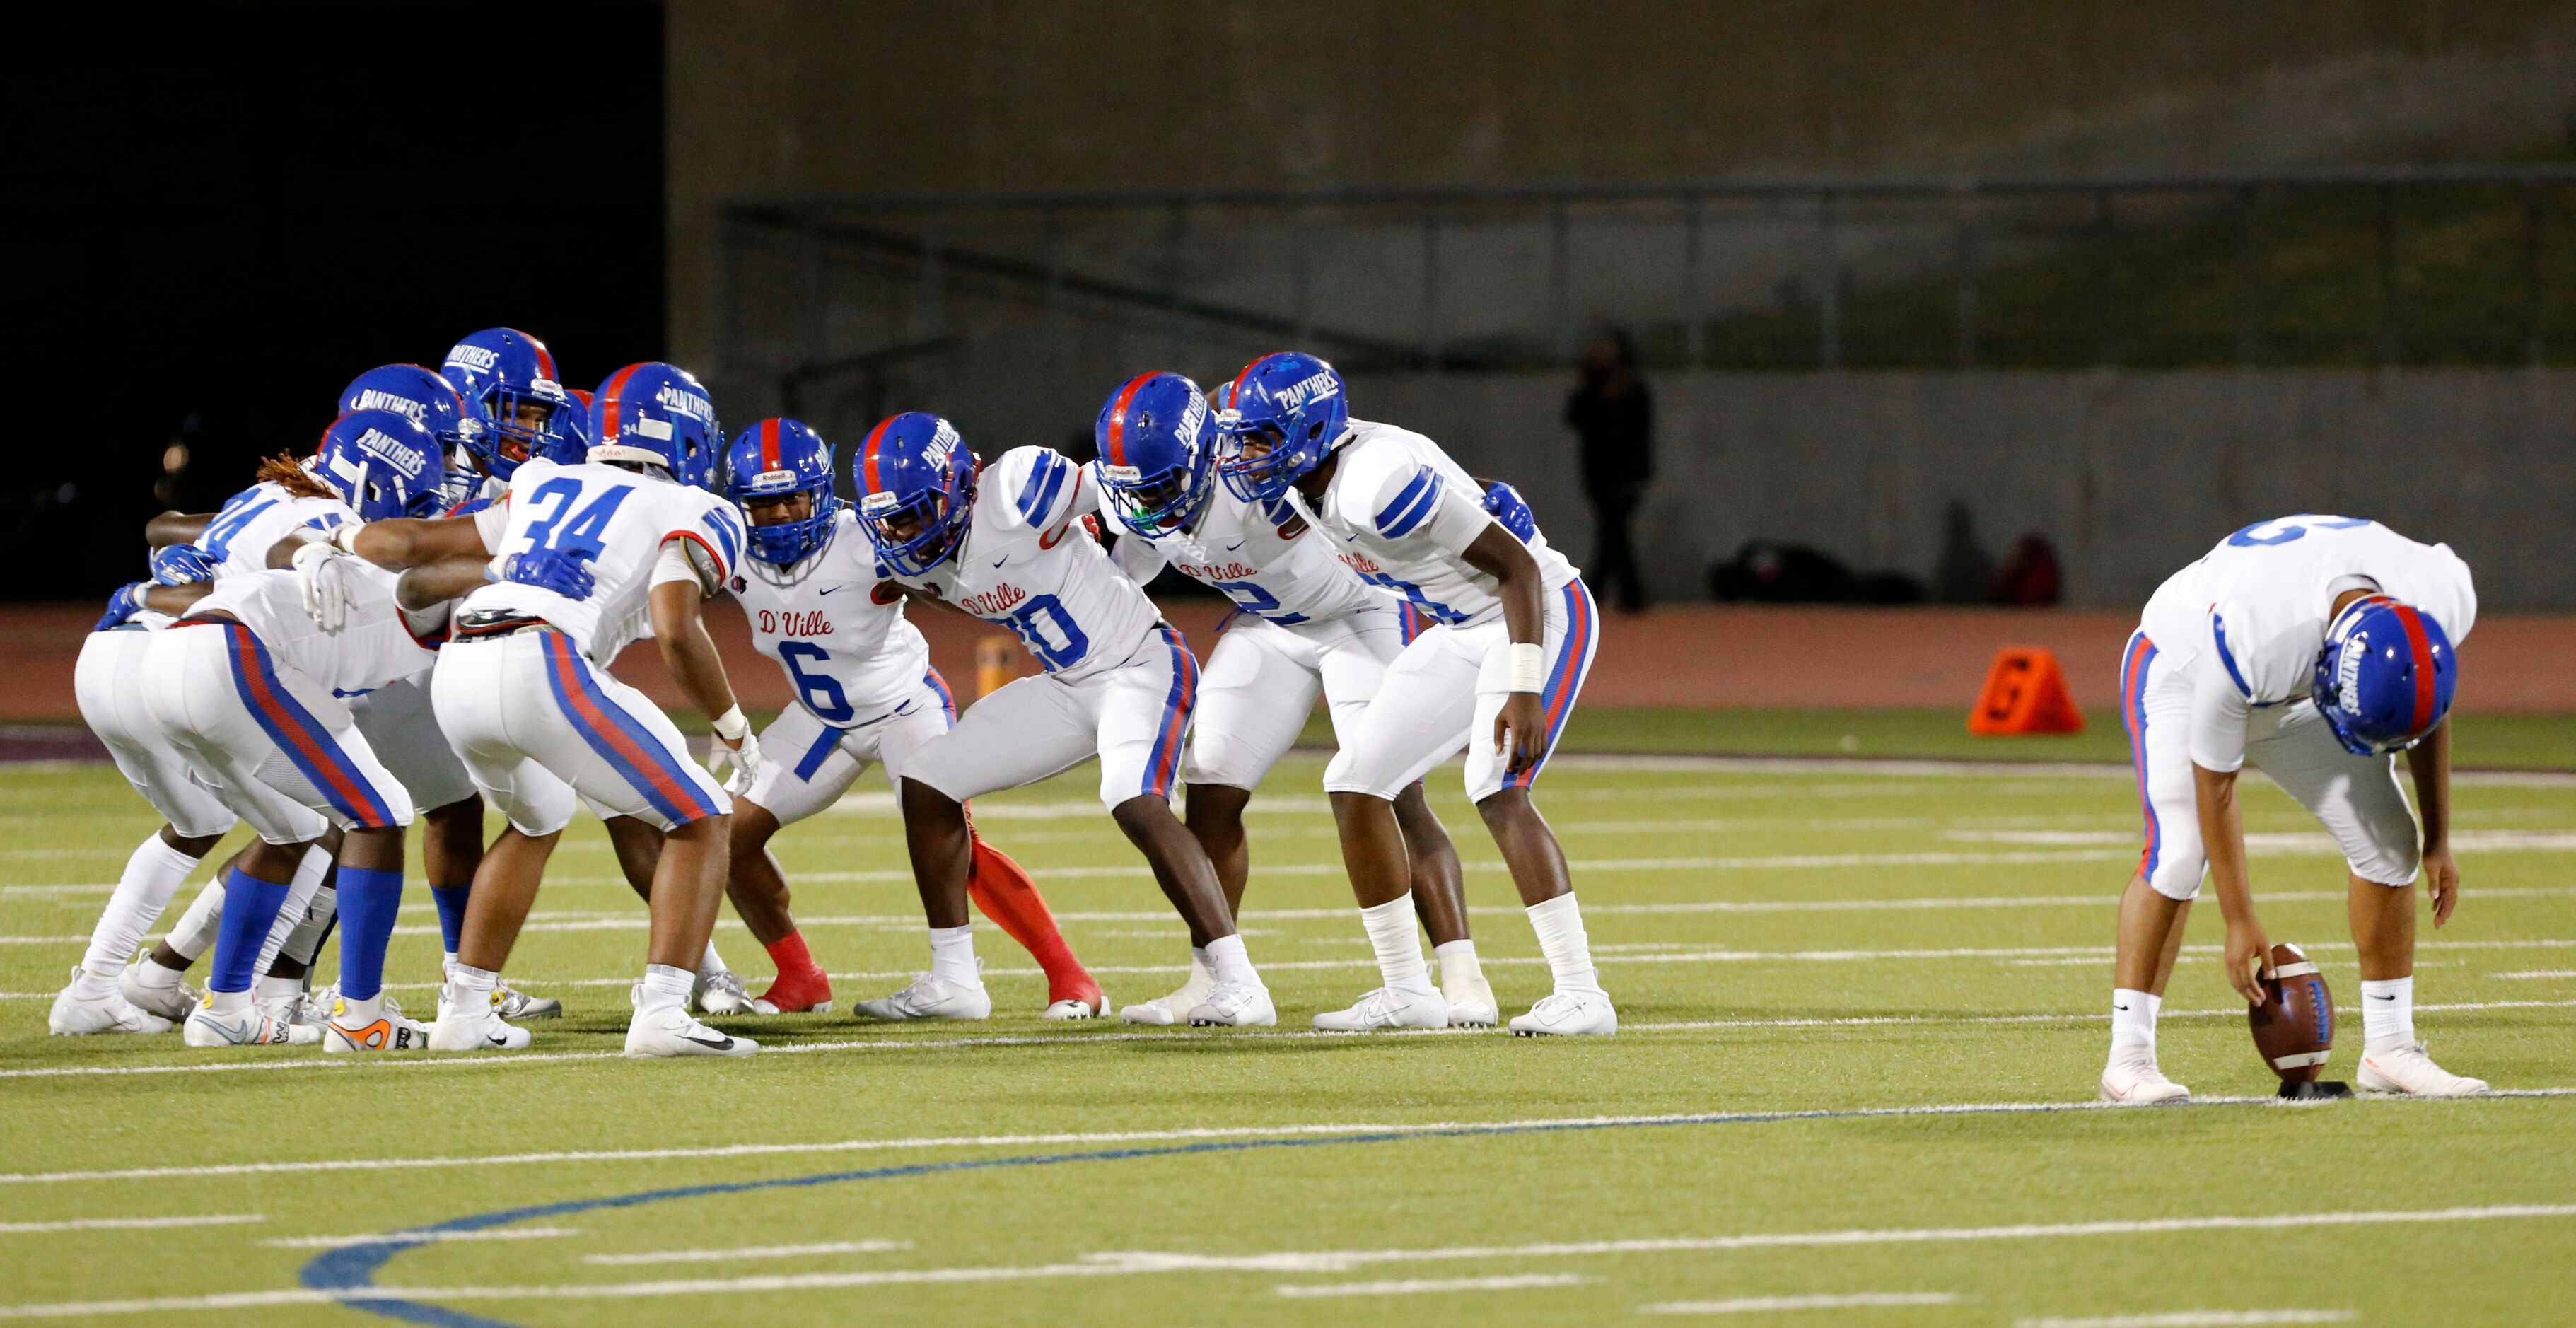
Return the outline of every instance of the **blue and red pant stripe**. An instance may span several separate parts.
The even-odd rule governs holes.
[[[1171,656],[1172,680],[1161,724],[1157,731],[1152,758],[1148,763],[1141,793],[1149,797],[1168,798],[1178,774],[1183,746],[1195,702],[1198,667],[1181,634],[1168,626],[1159,627]]]
[[[1501,786],[1508,788],[1530,788],[1556,744],[1589,669],[1597,627],[1597,609],[1591,594],[1580,578],[1567,583],[1560,592],[1567,622],[1552,669],[1542,690],[1546,717],[1546,740],[1536,760],[1522,770],[1507,775]]]
[[[603,693],[588,665],[562,633],[541,632],[549,683],[558,707],[585,742],[663,816],[677,826],[718,814],[718,808],[657,738]]]
[[[227,653],[235,688],[249,712],[277,746],[340,814],[361,829],[392,827],[398,822],[383,798],[319,720],[297,701],[278,677],[268,649],[247,626],[226,622]]]

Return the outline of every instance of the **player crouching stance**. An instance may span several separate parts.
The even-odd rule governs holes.
[[[1325,773],[1348,873],[1390,989],[1421,970],[1407,853],[1393,805],[1399,793],[1465,745],[1466,787],[1510,869],[1554,978],[1554,991],[1509,1025],[1519,1035],[1611,1034],[1618,1028],[1615,1007],[1598,982],[1562,852],[1528,794],[1572,709],[1597,643],[1597,611],[1576,570],[1531,527],[1526,543],[1488,512],[1475,481],[1428,437],[1350,417],[1343,383],[1332,366],[1310,355],[1280,352],[1252,362],[1226,391],[1220,476],[1238,498],[1259,504],[1296,491],[1362,579],[1402,595],[1436,624],[1405,647]]]
[[[873,544],[855,528],[858,517],[834,496],[831,449],[810,427],[793,419],[767,419],[738,435],[727,451],[726,490],[748,521],[747,559],[732,584],[761,651],[779,661],[798,697],[759,737],[768,759],[736,797],[731,830],[729,894],[744,922],[777,962],[777,980],[759,1001],[778,1012],[827,1011],[832,997],[828,978],[812,959],[790,913],[788,883],[766,845],[777,832],[832,805],[875,760],[898,790],[913,753],[954,726],[956,712],[947,686],[930,664],[927,641],[905,617],[904,595],[883,581]],[[1007,856],[973,835],[970,891],[975,903],[1036,957],[1048,976],[1047,1019],[1091,1019],[1104,1011],[1100,988],[1069,950],[1033,880]],[[905,1018],[914,1012],[899,998],[863,1003],[863,1013]],[[929,1012],[948,1017],[983,1017],[988,1002],[947,1003]]]
[[[1215,481],[1216,429],[1207,401],[1192,380],[1174,373],[1147,373],[1112,392],[1096,423],[1101,510],[1122,528],[1114,559],[1141,586],[1166,564],[1228,595],[1239,606],[1220,628],[1188,740],[1186,824],[1207,851],[1237,917],[1251,866],[1242,815],[1254,788],[1300,735],[1320,690],[1338,733],[1347,737],[1407,640],[1404,612],[1335,558],[1328,535],[1316,534],[1285,497],[1254,505],[1222,489]],[[1394,1027],[1493,1026],[1498,1013],[1468,937],[1457,854],[1416,781],[1394,800],[1413,875],[1413,894],[1370,917],[1370,933],[1386,950],[1387,984],[1350,1009],[1316,1016],[1318,1029],[1360,1031]],[[1198,1003],[1210,979],[1203,956],[1193,955],[1189,983],[1175,993],[1121,1011],[1128,1023],[1170,1024]],[[1409,926],[1416,897],[1442,966],[1442,989],[1433,989]]]
[[[428,1029],[383,1008],[382,965],[401,899],[403,840],[414,811],[409,794],[380,763],[340,697],[416,674],[432,660],[409,609],[434,607],[482,580],[482,570],[468,562],[421,569],[402,581],[373,569],[340,582],[333,613],[316,623],[295,571],[265,571],[229,578],[151,641],[140,681],[159,734],[260,838],[228,874],[208,993],[183,1030],[193,1047],[289,1042],[295,1029],[254,1006],[253,967],[307,851],[335,822],[342,830],[337,873],[342,942],[341,998],[319,1034],[326,1052],[417,1050]],[[392,411],[368,410],[345,415],[326,432],[316,458],[315,479],[336,489],[358,520],[392,518],[434,500],[444,469],[429,431]],[[320,545],[293,549],[299,564]]]
[[[1198,664],[1138,587],[1119,573],[1081,521],[1090,505],[1085,469],[1045,447],[1021,447],[1002,454],[982,488],[983,468],[947,420],[912,411],[884,420],[870,433],[852,470],[861,490],[860,519],[897,582],[978,618],[1012,628],[1047,672],[1014,681],[976,703],[954,729],[919,748],[904,773],[902,796],[908,846],[931,932],[933,971],[885,1005],[909,1017],[952,1003],[987,1005],[966,924],[972,841],[963,804],[976,796],[1033,782],[1098,755],[1101,801],[1149,865],[1213,971],[1215,981],[1186,1017],[1195,1025],[1270,1025],[1276,1008],[1245,950],[1208,856],[1168,807],[1195,697]]]
[[[457,962],[442,995],[433,1051],[527,1046],[528,1034],[491,1014],[491,995],[556,842],[584,799],[609,814],[633,816],[667,832],[653,879],[648,961],[625,1046],[629,1056],[744,1055],[758,1044],[705,1027],[685,1009],[722,895],[730,801],[690,756],[676,727],[646,698],[603,668],[639,632],[649,604],[649,629],[679,686],[715,721],[720,756],[756,772],[760,756],[700,618],[700,602],[730,579],[743,542],[739,515],[712,490],[720,445],[713,406],[696,378],[668,364],[642,363],[616,371],[600,388],[593,407],[594,444],[580,465],[531,458],[517,466],[501,504],[470,517],[368,526],[340,544],[364,559],[395,568],[461,552],[504,558],[552,550],[589,563],[596,593],[580,600],[537,586],[503,583],[476,590],[460,607],[431,684],[438,723],[484,794],[509,820],[475,875]]]
[[[2122,700],[2145,817],[2146,849],[2120,904],[2111,1050],[2100,1084],[2102,1100],[2135,1105],[2182,1101],[2189,1091],[2163,1075],[2155,1058],[2155,1020],[2204,871],[2214,879],[2226,928],[2224,955],[2228,982],[2251,1003],[2263,1001],[2258,977],[2271,946],[2253,912],[2237,788],[2240,769],[2249,759],[2315,816],[2342,849],[2349,866],[2348,906],[2362,980],[2365,1044],[2356,1079],[2363,1091],[2439,1096],[2484,1093],[2486,1083],[2448,1073],[2431,1060],[2413,1032],[2414,878],[2423,867],[2437,927],[2449,921],[2459,899],[2458,871],[2448,846],[2450,731],[2444,721],[2457,683],[2453,648],[2472,628],[2477,607],[2469,569],[2446,545],[2421,545],[2369,520],[2303,514],[2246,526],[2165,582],[2151,599],[2121,661]],[[2404,750],[2422,812],[2421,839],[2394,769],[2395,751]]]

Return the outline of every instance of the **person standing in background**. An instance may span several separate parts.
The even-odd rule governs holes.
[[[1588,565],[1605,589],[1611,589],[1622,612],[1643,612],[1647,605],[1647,594],[1632,542],[1630,523],[1653,473],[1651,397],[1636,369],[1633,345],[1624,333],[1612,329],[1589,345],[1579,366],[1580,383],[1568,398],[1564,420],[1579,436],[1583,487],[1597,514],[1597,548]]]

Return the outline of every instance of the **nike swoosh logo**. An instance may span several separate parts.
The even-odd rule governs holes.
[[[1004,565],[1008,560],[1007,554],[1004,558],[995,560],[993,566],[998,568]],[[1042,540],[1042,547],[1050,547],[1045,545]]]
[[[686,1037],[685,1040],[701,1046],[720,1051],[731,1050],[735,1045],[733,1040],[728,1037],[721,1037],[714,1039],[705,1039],[694,1037]]]
[[[845,584],[822,588],[817,591],[818,596],[826,596],[840,589],[850,588]]]
[[[2121,1012],[2125,1012],[2129,1011],[2131,1007],[2124,1005],[2115,1005],[2115,1010]]]
[[[1227,552],[1238,550],[1244,546],[1245,540],[1239,540],[1227,546]]]
[[[506,1034],[487,1034],[486,1040],[489,1045],[506,1048],[508,1041]]]
[[[2371,999],[2389,1001],[2393,1002],[2396,998],[2392,995],[2383,995],[2369,994]]]

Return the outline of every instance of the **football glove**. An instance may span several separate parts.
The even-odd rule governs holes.
[[[123,624],[143,608],[139,596],[152,583],[138,581],[119,587],[110,597],[105,612],[94,627],[93,631],[105,631]]]
[[[152,553],[149,560],[151,580],[166,586],[182,586],[212,580],[215,574],[216,562],[206,551],[196,545],[183,543],[166,546]]]
[[[1515,537],[1525,544],[1537,536],[1537,529],[1533,513],[1517,489],[1511,484],[1498,481],[1486,490],[1482,506]]]
[[[343,629],[354,589],[352,557],[328,543],[304,543],[292,555],[292,566],[298,577],[304,608],[317,626],[327,634],[336,634]]]
[[[581,554],[549,549],[539,549],[507,556],[497,561],[497,574],[487,568],[487,578],[498,581],[509,581],[551,591],[573,600],[586,600],[595,589],[595,577]]]

